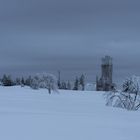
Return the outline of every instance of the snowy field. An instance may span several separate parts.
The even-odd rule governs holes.
[[[33,90],[27,87],[23,88],[19,87],[0,87],[0,140],[140,140],[140,111],[134,112],[127,111],[120,109],[105,106],[105,101],[101,92],[87,91],[88,92],[76,91],[58,91],[60,92],[49,95],[46,90]]]

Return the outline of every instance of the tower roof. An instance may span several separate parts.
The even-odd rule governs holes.
[[[104,56],[106,57],[102,58],[102,65],[112,65],[112,57],[108,56]]]

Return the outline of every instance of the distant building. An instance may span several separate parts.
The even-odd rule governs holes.
[[[97,76],[96,81],[96,90],[99,91],[108,91],[113,90],[114,86],[114,85],[112,81],[113,69],[112,58],[109,56],[104,56],[106,57],[102,58],[101,70],[102,74],[100,79],[99,80]]]

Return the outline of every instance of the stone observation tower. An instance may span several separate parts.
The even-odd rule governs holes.
[[[106,57],[102,58],[101,70],[102,74],[100,79],[99,80],[97,76],[96,83],[96,90],[99,91],[108,91],[113,90],[114,86],[113,82],[112,84],[112,79],[113,69],[112,58],[109,56],[104,56]]]

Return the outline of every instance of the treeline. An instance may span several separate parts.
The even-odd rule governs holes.
[[[32,77],[30,76],[26,78],[24,77],[19,78],[21,77],[19,77],[14,79],[10,76],[12,75],[8,75],[4,74],[2,78],[0,80],[1,85],[4,86],[13,86],[17,85],[26,86],[24,85],[29,86],[31,85]]]
[[[0,77],[0,84],[3,86],[16,86],[16,85],[18,86],[19,85],[23,87],[26,86],[32,87],[33,85],[34,80],[36,76],[21,77],[13,78],[12,79],[11,75],[4,74],[2,77],[1,79]],[[82,74],[81,76],[75,78],[75,80],[73,82],[68,80],[69,81],[61,81],[58,77],[57,81],[57,84],[56,84],[58,88],[58,89],[71,90],[85,90],[85,75]]]
[[[61,82],[60,78],[59,80],[58,78],[58,87],[59,89],[72,90],[85,90],[85,75],[82,74],[80,77],[76,77],[74,81],[75,82],[65,81],[67,82],[63,81]]]

